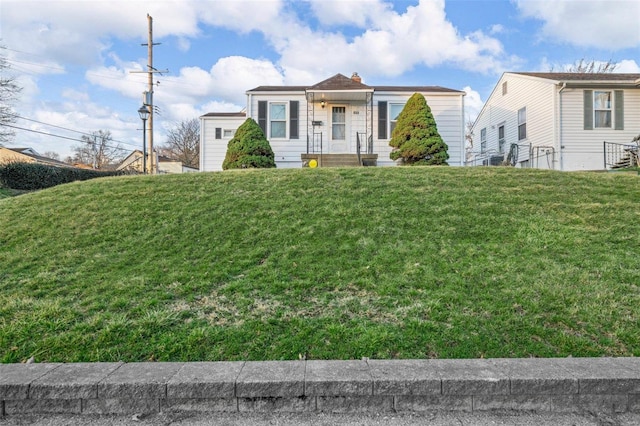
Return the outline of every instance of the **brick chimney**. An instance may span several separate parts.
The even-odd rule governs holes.
[[[358,83],[361,83],[362,81],[361,77],[359,76],[357,72],[354,72],[351,77],[352,80]]]

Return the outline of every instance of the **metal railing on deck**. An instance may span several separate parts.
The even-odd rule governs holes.
[[[629,167],[634,167],[639,165],[639,154],[640,146],[637,144],[623,144],[607,142],[603,142],[604,154],[604,169],[617,169]]]

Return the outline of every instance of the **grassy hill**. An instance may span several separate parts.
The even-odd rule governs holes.
[[[34,356],[36,361],[251,360],[261,359],[440,358],[590,356],[640,356],[640,177],[631,175],[563,173],[503,168],[366,168],[249,171],[163,176],[104,178],[0,200],[0,362],[18,362]]]

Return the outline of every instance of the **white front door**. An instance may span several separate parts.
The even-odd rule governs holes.
[[[330,115],[329,142],[330,153],[346,153],[350,152],[349,129],[347,110],[347,106],[331,106]]]

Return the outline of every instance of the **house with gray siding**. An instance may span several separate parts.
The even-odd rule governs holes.
[[[449,164],[459,166],[464,165],[464,92],[437,86],[371,86],[364,84],[358,74],[354,73],[351,78],[339,74],[313,85],[305,86],[262,86],[246,91],[247,105],[245,111],[234,113],[209,113],[201,116],[200,171],[221,171],[228,143],[239,126],[250,116],[261,126],[274,152],[276,164],[278,168],[295,168],[307,165],[314,159],[319,166],[328,165],[331,157],[352,158],[359,165],[391,166],[397,164],[388,157],[392,149],[388,143],[398,115],[410,97],[417,92],[424,95],[436,121],[440,135],[448,146]]]
[[[519,167],[528,167],[569,171],[610,169],[629,160],[629,156],[635,151],[637,159],[637,144],[631,141],[640,134],[640,74],[602,73],[557,73],[507,72],[502,75],[472,127],[473,146],[466,154],[466,166],[510,164]]]

